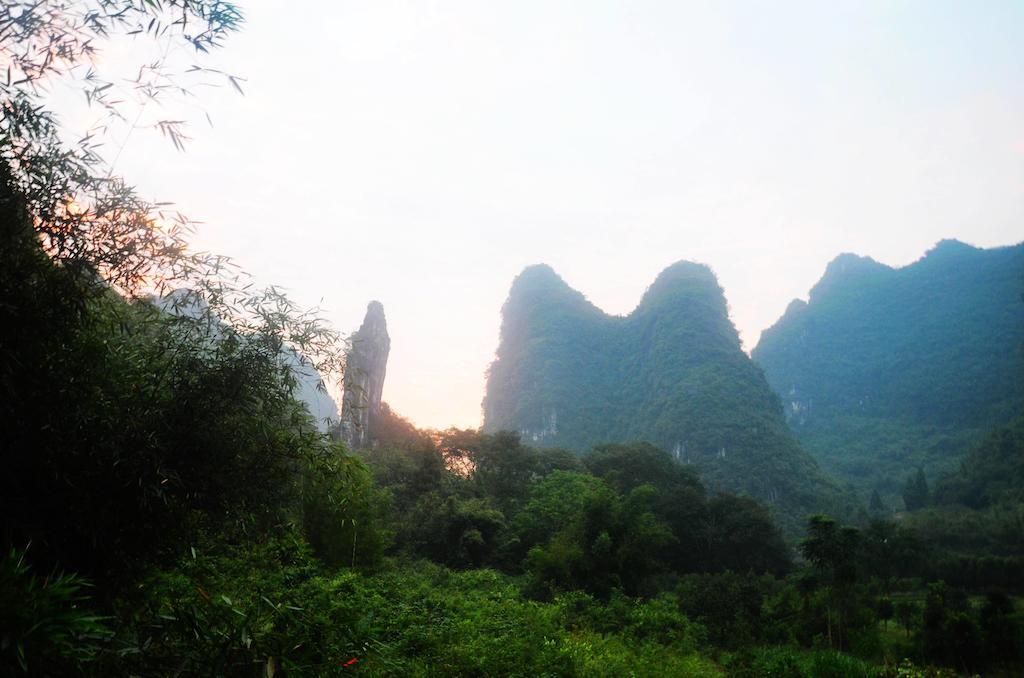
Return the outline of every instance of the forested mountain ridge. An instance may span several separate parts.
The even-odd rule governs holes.
[[[921,466],[931,478],[952,468],[991,427],[1008,421],[1024,407],[1024,303],[1024,244],[985,250],[952,240],[941,241],[919,261],[901,268],[891,268],[868,258],[844,253],[831,262],[805,302],[796,299],[774,326],[764,331],[752,355],[786,405],[787,418],[797,436],[826,469],[868,493],[874,488],[893,500],[905,478]]]
[[[567,285],[548,265],[530,266],[515,280],[503,309],[502,331],[496,359],[489,370],[484,407],[484,431],[515,430],[533,444],[583,451],[598,443],[643,440],[669,450],[680,463],[694,464],[713,488],[742,492],[771,503],[784,523],[793,524],[813,510],[835,510],[841,493],[800,446],[785,425],[780,399],[772,392],[759,368],[743,353],[720,286],[708,266],[683,261],[666,268],[651,285],[634,311],[627,316],[608,316]]]

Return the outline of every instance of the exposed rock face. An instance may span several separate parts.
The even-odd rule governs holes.
[[[366,447],[369,443],[371,422],[380,412],[383,388],[390,345],[383,305],[377,301],[371,301],[362,325],[352,338],[346,366],[341,418],[341,434],[344,441],[354,448]]]

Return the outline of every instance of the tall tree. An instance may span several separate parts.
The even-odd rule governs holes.
[[[856,582],[861,542],[861,533],[853,527],[839,527],[834,520],[826,516],[818,515],[810,517],[807,528],[807,535],[800,543],[801,554],[813,565],[826,594],[826,629],[830,646],[842,650],[848,633],[846,623],[852,603],[851,596],[853,587]]]
[[[874,516],[878,516],[886,512],[886,508],[876,487],[872,492],[869,505],[869,511]]]
[[[907,511],[915,511],[927,506],[930,498],[930,492],[923,468],[919,467],[916,473],[908,478],[903,490],[902,494]]]

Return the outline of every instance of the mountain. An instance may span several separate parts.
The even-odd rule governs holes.
[[[784,399],[788,421],[807,449],[833,474],[856,485],[866,497],[874,488],[897,504],[900,487],[909,474],[921,466],[932,479],[951,469],[991,428],[1010,420],[1024,408],[1024,302],[1024,244],[985,250],[952,240],[941,241],[919,261],[901,268],[892,268],[866,257],[844,254],[832,261],[806,301],[794,300],[775,326],[765,330],[752,356],[763,368],[770,384]]]
[[[318,430],[322,433],[329,432],[338,420],[338,411],[337,404],[326,389],[322,375],[308,361],[304,361],[294,350],[285,350],[285,359],[296,379],[296,389],[294,395],[296,399],[304,404],[316,424]]]
[[[647,441],[670,451],[680,463],[694,464],[713,488],[745,493],[771,504],[784,526],[793,527],[814,510],[834,510],[842,500],[839,492],[787,429],[780,400],[772,391],[759,368],[743,352],[718,281],[707,266],[682,261],[661,272],[630,316],[608,316],[567,285],[548,265],[530,266],[516,278],[502,311],[503,319],[497,356],[489,371],[484,406],[484,431],[515,430],[530,444],[582,451],[602,442]]]
[[[350,338],[350,348],[347,354],[341,417],[339,430],[341,438],[353,448],[361,448],[370,444],[372,437],[372,423],[382,415],[382,396],[390,345],[383,305],[378,301],[370,301],[361,327]]]

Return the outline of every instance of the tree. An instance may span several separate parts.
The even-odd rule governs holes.
[[[127,0],[77,0],[65,3],[14,0],[0,7],[0,53],[10,68],[6,82],[0,82],[0,102],[3,112],[0,134],[0,156],[12,173],[12,187],[24,197],[28,211],[36,218],[35,227],[49,255],[65,265],[88,268],[124,291],[133,291],[157,273],[164,275],[173,268],[182,274],[197,263],[184,261],[188,219],[170,213],[174,226],[163,228],[160,206],[140,199],[124,181],[113,174],[100,154],[101,132],[93,131],[71,148],[62,144],[56,116],[37,95],[55,76],[74,75],[91,105],[105,111],[107,125],[126,121],[127,100],[137,100],[141,106],[162,103],[169,93],[187,93],[194,74],[214,72],[198,66],[189,75],[170,69],[166,58],[142,66],[128,92],[121,92],[121,84],[108,80],[91,64],[105,42],[117,34],[142,34],[167,46],[185,44],[201,55],[220,45],[242,22],[241,12],[231,3],[214,0],[166,0],[162,3]],[[153,124],[180,148],[183,143],[182,121],[160,120]],[[90,66],[83,76],[82,65]]]
[[[0,8],[0,52],[10,69],[0,88],[0,379],[0,417],[4,422],[5,473],[0,475],[0,526],[4,539],[18,545],[33,539],[35,559],[79,566],[92,575],[107,579],[160,549],[180,547],[179,539],[204,519],[248,530],[275,524],[296,504],[296,470],[322,468],[325,446],[294,399],[293,348],[327,372],[340,373],[344,351],[338,334],[326,327],[314,311],[303,312],[275,290],[256,290],[225,258],[188,252],[189,221],[161,204],[140,199],[99,155],[100,136],[91,136],[76,145],[65,144],[55,115],[37,95],[58,75],[68,75],[114,122],[125,117],[117,86],[88,65],[111,35],[146,35],[168,48],[183,44],[202,54],[217,48],[242,22],[234,4],[217,0],[79,0],[52,2],[5,2]],[[148,63],[130,87],[144,101],[159,104],[168,90],[188,94],[192,74],[230,78],[204,66],[176,74],[164,63]],[[154,125],[182,147],[181,126],[158,120]],[[182,285],[188,289],[153,303],[154,298]]]
[[[641,442],[628,444],[608,444],[597,446],[583,458],[584,463],[594,475],[602,478],[619,492],[627,492],[641,484],[648,484],[661,489],[680,484],[696,487],[701,485],[693,469],[675,462],[670,455],[663,450],[648,443]]]
[[[387,544],[387,536],[382,523],[388,504],[386,493],[374,486],[370,470],[361,459],[347,455],[339,445],[328,452],[327,468],[312,469],[303,476],[302,511],[304,533],[315,552],[325,563],[336,566],[371,567],[378,563]]]
[[[922,635],[922,649],[928,659],[958,666],[966,673],[970,673],[972,668],[978,665],[981,647],[981,635],[976,622],[971,618],[967,596],[963,591],[951,588],[942,580],[928,585],[923,614]]]
[[[510,515],[525,498],[529,484],[538,471],[538,457],[536,451],[522,444],[518,433],[503,431],[491,435],[485,434],[478,434],[476,443],[469,447],[474,470],[472,478],[482,493],[492,498],[500,509]]]
[[[1022,648],[1020,642],[1022,627],[1020,619],[1014,615],[1014,604],[1011,598],[1002,592],[994,591],[988,594],[980,612],[979,619],[985,645],[985,655],[991,663],[999,662],[1014,663],[1020,661]]]
[[[569,526],[581,516],[592,496],[607,490],[603,481],[589,474],[567,471],[555,470],[530,488],[528,500],[512,521],[512,529],[524,552],[533,546],[542,545],[555,534]]]
[[[869,506],[869,512],[874,516],[879,516],[886,513],[886,508],[877,489],[878,488],[872,490]]]
[[[907,510],[912,512],[928,506],[930,494],[923,468],[919,467],[916,474],[908,478],[903,490],[903,498]]]
[[[420,498],[410,515],[411,525],[409,538],[416,553],[452,567],[478,567],[488,563],[497,548],[497,536],[506,526],[505,516],[486,498],[461,498],[455,495],[445,496],[438,492],[429,492]]]
[[[604,595],[615,585],[622,585],[617,572],[615,553],[618,543],[612,542],[620,533],[621,496],[600,479],[588,474],[560,471],[555,471],[531,488],[529,499],[513,522],[519,549],[527,551],[525,566],[532,578],[531,588],[538,594],[546,595],[557,589],[581,588]]]
[[[889,592],[894,578],[915,576],[921,572],[924,561],[925,550],[915,531],[905,526],[882,520],[872,520],[862,532],[862,570],[867,577],[877,577],[882,583],[885,591]]]
[[[780,531],[766,508],[750,498],[726,494],[720,494],[708,501],[704,531],[707,540],[704,567],[708,571],[724,571],[768,573],[781,575],[790,569],[789,549],[785,544]]]
[[[887,597],[883,597],[878,600],[876,606],[876,612],[879,619],[882,620],[886,630],[888,621],[892,619],[895,613],[894,605],[891,599]]]
[[[162,296],[177,288],[172,310],[197,317],[190,334],[221,337],[226,334],[256,335],[276,352],[286,345],[298,348],[301,362],[312,361],[322,374],[339,380],[345,355],[340,335],[326,327],[316,311],[301,311],[276,289],[260,290],[226,257],[189,251],[188,238],[195,224],[168,204],[143,200],[101,155],[103,130],[115,125],[141,125],[141,111],[160,111],[170,94],[191,96],[197,89],[220,82],[240,90],[239,79],[203,62],[203,57],[218,48],[242,25],[242,13],[233,3],[222,0],[165,0],[158,2],[127,0],[72,0],[65,2],[14,0],[0,5],[0,56],[8,65],[7,78],[0,82],[0,164],[4,165],[3,180],[29,217],[18,222],[34,232],[33,242],[62,267],[77,273],[80,290],[102,300],[110,288],[129,299]],[[73,145],[65,144],[57,116],[39,96],[57,76],[70,76],[81,88],[89,103],[107,114],[103,124]],[[163,48],[165,56],[141,65],[135,79],[127,84],[107,78],[93,61],[107,41],[118,35],[145,36]],[[185,121],[165,118],[146,124],[183,149]],[[193,50],[193,58],[177,66],[166,56],[179,46]],[[25,241],[24,232],[6,234]]]
[[[894,613],[895,617],[904,628],[906,632],[907,637],[909,637],[912,629],[920,619],[920,608],[913,600],[897,600],[894,605]]]
[[[859,531],[851,527],[839,527],[834,520],[826,516],[818,515],[810,517],[807,529],[807,536],[800,542],[800,552],[813,565],[823,587],[826,600],[826,630],[830,646],[842,650],[847,632],[846,623],[853,605],[852,594],[856,582],[861,536]]]

